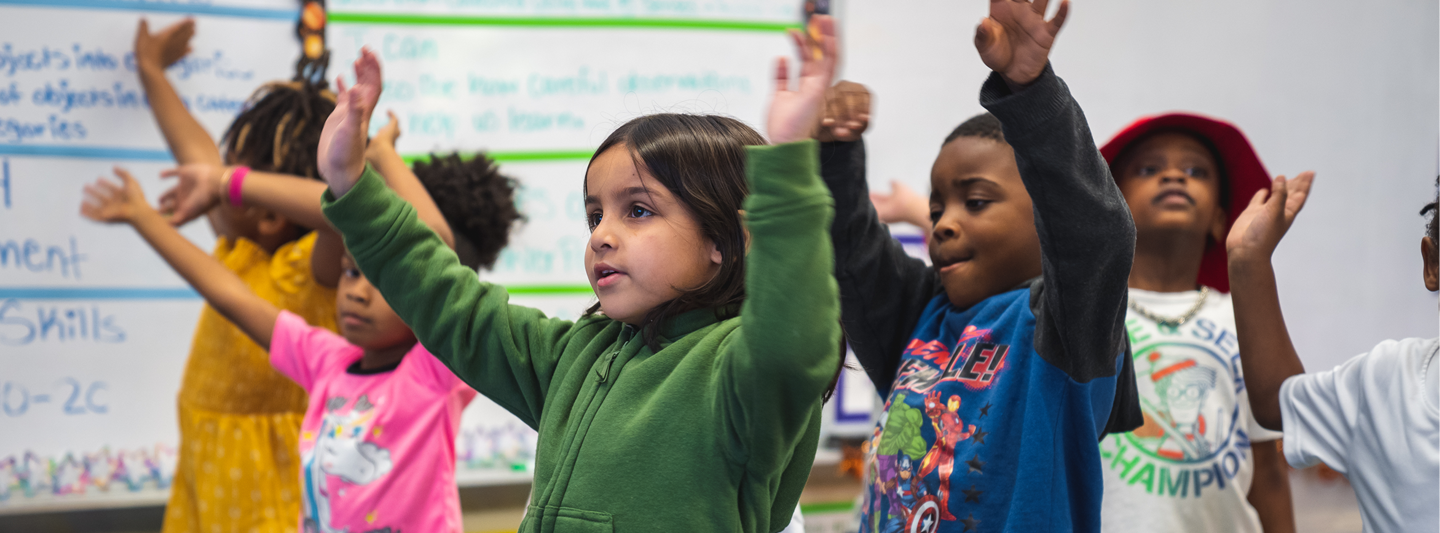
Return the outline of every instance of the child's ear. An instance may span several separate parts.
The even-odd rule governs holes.
[[[1423,277],[1426,288],[1431,291],[1435,291],[1440,290],[1440,257],[1437,257],[1437,250],[1436,243],[1430,237],[1426,236],[1421,239],[1421,249],[1424,267]]]

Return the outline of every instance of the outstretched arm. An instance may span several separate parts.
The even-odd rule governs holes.
[[[740,315],[740,327],[722,343],[719,364],[720,390],[734,391],[717,397],[715,404],[728,434],[736,435],[741,444],[738,459],[755,472],[777,472],[812,459],[797,452],[808,438],[812,446],[820,424],[818,414],[824,390],[839,369],[839,303],[827,230],[832,214],[832,201],[816,172],[816,144],[810,138],[834,70],[836,45],[833,20],[826,15],[811,18],[813,42],[805,42],[795,35],[803,63],[796,89],[791,89],[783,58],[777,70],[777,86],[767,121],[769,137],[775,146],[747,147],[746,168],[751,192],[744,202],[746,227],[751,237],[745,260],[746,294]],[[799,486],[778,486],[772,509],[785,510],[772,516],[769,531],[783,529],[800,494]]]
[[[1258,191],[1233,225],[1226,242],[1230,280],[1244,379],[1255,420],[1265,428],[1277,431],[1283,430],[1279,395],[1281,386],[1288,377],[1304,373],[1304,368],[1288,333],[1280,305],[1271,256],[1306,201],[1314,176],[1313,172],[1305,172],[1288,182],[1283,175],[1275,179],[1270,190]]]
[[[454,248],[454,239],[452,231],[440,210],[420,181],[396,150],[395,143],[400,134],[398,119],[393,112],[386,112],[389,120],[383,128],[370,140],[365,153],[366,160],[384,177],[386,184],[401,197],[413,205],[420,220],[434,230],[449,247]],[[378,68],[373,74],[379,75]]]
[[[321,196],[326,188],[325,184],[316,180],[289,175],[256,171],[250,171],[240,183],[240,196],[242,203],[270,210],[301,226],[312,228],[318,233],[314,251],[311,258],[312,273],[317,283],[326,287],[336,287],[340,274],[339,262],[343,252],[343,244],[338,234],[330,227],[321,210]],[[228,201],[236,167],[225,167],[197,162],[162,171],[161,177],[177,179],[176,185],[161,196],[159,204],[170,213],[169,222],[176,227],[182,225]]]
[[[865,146],[860,136],[869,124],[871,99],[863,86],[842,81],[827,92],[825,111],[817,137],[823,141],[820,152],[821,176],[834,201],[834,219],[830,231],[835,265],[834,274],[840,290],[841,315],[845,336],[861,365],[881,396],[888,396],[905,346],[926,304],[936,296],[940,287],[934,271],[921,260],[908,255],[877,216],[877,209],[868,193]]]
[[[116,167],[115,172],[123,182],[118,185],[102,178],[85,187],[85,200],[81,207],[82,215],[96,222],[129,224],[217,311],[237,326],[259,345],[268,349],[279,310],[276,306],[254,294],[238,276],[180,234],[165,217],[149,206],[139,185],[126,170]]]
[[[364,161],[364,132],[380,90],[378,59],[366,49],[356,63],[357,85],[337,96],[337,107],[327,120],[319,148],[320,171],[331,186],[322,204],[326,217],[340,231],[357,264],[402,319],[411,326],[421,343],[471,386],[521,418],[528,426],[537,427],[551,381],[568,367],[560,367],[560,357],[576,323],[547,318],[535,310],[509,304],[505,289],[481,281],[431,229],[419,220],[414,206],[400,198],[373,169],[366,169]],[[582,326],[609,323],[605,318],[582,319]]]
[[[220,153],[214,141],[189,111],[165,75],[165,69],[187,55],[191,50],[189,43],[194,34],[194,19],[187,18],[151,34],[146,20],[142,18],[137,28],[134,49],[137,71],[154,116],[173,155],[179,163],[207,163],[217,165],[222,163]]]

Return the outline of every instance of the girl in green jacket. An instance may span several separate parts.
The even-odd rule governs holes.
[[[821,397],[839,365],[838,300],[829,234],[833,202],[816,172],[817,148],[809,139],[835,66],[834,21],[817,15],[808,40],[794,34],[802,60],[798,89],[791,90],[784,58],[777,67],[777,86],[767,122],[771,145],[741,122],[718,116],[650,115],[624,124],[601,145],[582,182],[591,237],[584,250],[589,279],[600,303],[575,323],[546,317],[534,309],[509,304],[504,288],[480,282],[363,160],[365,132],[382,84],[377,59],[367,50],[356,63],[357,84],[341,94],[320,141],[321,172],[329,184],[324,213],[343,236],[357,264],[426,346],[462,379],[539,431],[532,499],[520,531],[722,531],[775,532],[788,523],[813,463],[820,425]]]

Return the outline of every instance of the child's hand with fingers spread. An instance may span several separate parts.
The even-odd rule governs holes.
[[[225,193],[223,186],[225,175],[233,169],[225,167],[200,163],[195,163],[165,170],[159,175],[163,178],[177,178],[177,184],[160,196],[159,203],[161,211],[169,214],[169,222],[175,226],[180,226],[197,218],[221,203]]]
[[[388,150],[390,153],[395,151],[396,142],[401,134],[398,119],[393,111],[387,111],[388,122],[373,136],[372,136],[366,149],[366,156],[367,160],[373,160],[378,150]]]
[[[362,48],[360,57],[354,63],[356,82],[353,87],[346,88],[342,80],[337,78],[338,93],[335,109],[328,118],[322,132],[317,155],[319,170],[335,196],[341,196],[351,188],[363,171],[365,163],[366,137],[370,119],[380,95],[382,86],[381,68],[378,59],[368,48]]]
[[[819,127],[816,132],[816,139],[822,142],[842,141],[847,142],[859,140],[869,124],[871,107],[871,93],[864,85],[848,81],[840,81],[826,91],[824,109]]]
[[[1060,29],[1068,14],[1070,0],[1062,0],[1055,16],[1049,21],[1043,19],[1049,0],[990,0],[990,16],[983,19],[976,29],[975,45],[985,65],[1001,75],[1013,90],[1033,82],[1043,71],[1048,61],[1048,54]]]
[[[1306,202],[1315,175],[1308,170],[1289,180],[1282,175],[1273,181],[1271,189],[1258,191],[1234,223],[1225,242],[1229,261],[1233,264],[1249,261],[1263,261],[1268,263],[1274,250]]]
[[[135,62],[139,68],[164,70],[192,51],[189,42],[194,34],[194,19],[188,18],[170,25],[153,34],[149,32],[148,21],[142,18],[139,22],[134,45]]]
[[[790,86],[787,58],[780,58],[777,64],[776,79],[776,91],[772,101],[767,122],[767,130],[772,144],[782,144],[811,138],[811,133],[819,122],[822,107],[835,70],[837,43],[833,18],[827,15],[817,15],[810,18],[811,29],[807,33],[818,37],[810,39],[795,30],[790,30],[802,63],[799,74],[798,87],[793,91]]]
[[[154,211],[146,201],[142,189],[130,174],[122,168],[115,167],[114,172],[121,179],[121,183],[117,184],[102,177],[91,184],[84,187],[84,198],[81,208],[81,214],[91,220],[104,223],[132,223],[141,214]]]

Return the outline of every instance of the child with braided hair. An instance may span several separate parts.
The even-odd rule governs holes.
[[[186,108],[164,71],[188,53],[195,21],[187,19],[151,33],[145,19],[140,21],[135,42],[136,68],[159,127],[178,164],[233,165],[223,181],[230,200],[193,213],[175,212],[169,222],[179,225],[204,213],[218,236],[213,255],[256,295],[318,327],[335,330],[335,285],[340,275],[341,240],[327,228],[318,210],[323,183],[302,179],[276,183],[248,169],[316,178],[316,147],[325,119],[334,107],[334,95],[325,87],[324,61],[301,58],[294,80],[264,84],[252,96],[221,138],[222,151]],[[162,530],[295,532],[300,509],[298,438],[307,403],[306,391],[272,368],[265,350],[209,305],[203,307],[178,397],[180,444],[175,477]],[[176,211],[195,190],[183,184],[160,198],[162,211]],[[270,196],[265,208],[251,201],[254,196]]]

